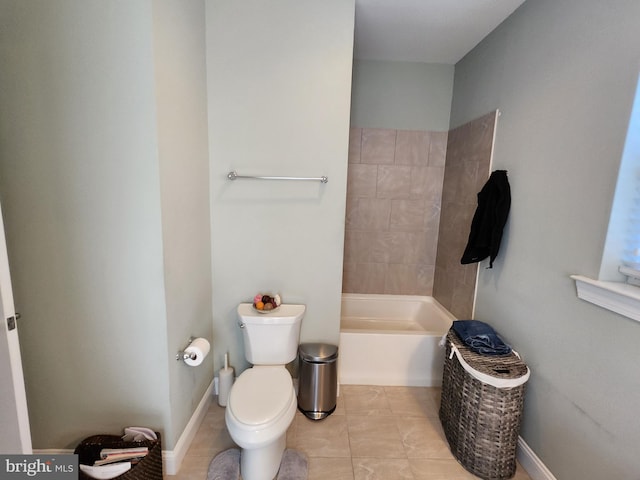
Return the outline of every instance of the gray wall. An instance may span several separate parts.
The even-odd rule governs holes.
[[[608,2],[593,0],[529,0],[456,66],[451,123],[454,127],[498,107],[502,113],[498,125],[493,169],[508,169],[512,192],[512,208],[499,258],[492,270],[480,269],[475,318],[491,322],[522,355],[533,371],[526,398],[522,436],[558,479],[636,479],[640,468],[637,446],[640,442],[640,422],[636,414],[640,396],[638,369],[640,362],[640,324],[577,299],[570,273],[598,276],[613,195],[640,64],[640,43],[637,36],[640,5],[636,0]]]
[[[117,432],[129,424],[146,425],[164,432],[163,448],[171,449],[214,374],[212,362],[196,370],[181,369],[173,358],[189,334],[210,335],[211,315],[207,188],[207,166],[204,65],[203,2],[115,2],[67,0],[54,2],[8,1],[0,3],[0,126],[0,197],[3,205],[16,304],[22,315],[20,334],[34,448],[71,448],[87,434]],[[170,84],[165,71],[184,66],[182,76]]]
[[[339,338],[342,266],[344,235],[354,17],[354,0],[333,0],[321,2],[279,0],[275,2],[218,0],[207,2],[207,51],[211,194],[212,253],[214,278],[214,333],[216,369],[220,367],[224,352],[229,351],[232,364],[240,371],[246,366],[236,312],[238,303],[251,300],[258,291],[280,292],[284,302],[306,304],[308,308],[302,325],[301,340],[337,343]],[[329,183],[244,180],[228,181],[227,172],[235,169],[240,174],[328,177]]]
[[[432,131],[448,131],[452,97],[454,65],[362,60],[353,60],[353,87],[351,111],[351,126],[362,128],[384,128]]]
[[[155,82],[161,198],[162,229],[168,358],[172,359],[175,353],[183,348],[190,336],[203,337],[211,341],[213,333],[210,214],[209,205],[209,172],[206,89],[205,20],[205,4],[203,0],[163,0],[153,2]],[[213,353],[197,368],[188,367],[182,362],[170,361],[168,365],[172,435],[176,440],[182,432],[213,378]]]

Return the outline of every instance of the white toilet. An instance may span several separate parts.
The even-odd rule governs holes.
[[[305,310],[305,305],[281,305],[275,313],[258,313],[249,302],[238,306],[239,325],[243,333],[246,360],[255,366],[246,370],[238,377],[230,390],[226,408],[225,419],[230,436],[241,449],[241,475],[243,480],[273,480],[277,474],[286,445],[286,432],[294,418],[297,407],[297,400],[291,376],[285,365],[296,359],[301,323]]]

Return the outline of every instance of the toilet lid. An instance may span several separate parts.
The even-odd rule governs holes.
[[[272,421],[280,416],[288,407],[294,394],[292,387],[292,381],[290,373],[284,367],[254,367],[244,371],[236,380],[230,392],[227,407],[231,409],[234,416],[242,423],[248,425],[260,425]]]

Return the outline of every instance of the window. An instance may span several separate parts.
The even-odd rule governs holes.
[[[577,275],[572,276],[576,282],[578,297],[633,319],[640,321],[640,81],[639,81],[633,106],[617,182],[605,247],[598,280],[591,279]]]

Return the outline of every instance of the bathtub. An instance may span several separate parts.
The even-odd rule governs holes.
[[[444,349],[438,345],[441,338],[447,332],[455,318],[432,297],[421,296],[355,294],[342,294],[342,305],[338,369],[340,383],[344,385],[430,386],[441,386],[444,358]]]

